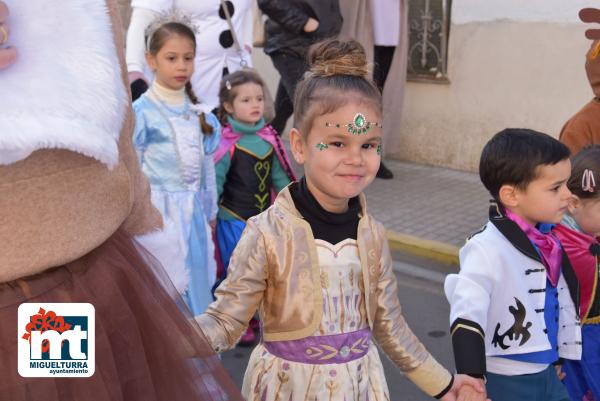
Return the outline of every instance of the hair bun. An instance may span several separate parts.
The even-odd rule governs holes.
[[[369,65],[364,48],[360,43],[354,40],[348,40],[330,39],[315,44],[310,48],[307,57],[308,62],[310,66],[310,73],[318,77],[329,77],[335,75],[347,75],[367,78],[370,74]]]

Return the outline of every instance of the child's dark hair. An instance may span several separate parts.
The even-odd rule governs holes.
[[[233,102],[238,93],[237,87],[247,83],[253,83],[262,87],[264,92],[265,85],[263,80],[257,72],[251,69],[242,69],[227,75],[222,78],[219,89],[219,103],[220,105],[217,114],[223,124],[227,123],[227,118],[228,114],[224,107],[225,103],[233,104]]]
[[[600,198],[600,145],[594,145],[583,149],[571,159],[572,165],[572,170],[571,175],[567,183],[567,187],[573,194],[582,199]],[[588,190],[584,190],[587,186]],[[589,175],[586,177],[583,175]]]
[[[294,127],[305,135],[309,132],[316,117],[332,112],[349,103],[365,104],[372,107],[382,117],[382,100],[380,92],[371,79],[366,55],[363,46],[355,40],[330,39],[314,44],[309,50],[307,58],[310,69],[296,87],[294,98]]]
[[[147,40],[147,50],[151,55],[156,56],[167,40],[172,36],[177,35],[191,40],[195,50],[196,48],[196,40],[195,35],[191,28],[184,24],[177,22],[168,22],[156,29]],[[199,113],[199,121],[202,133],[210,136],[214,131],[214,127],[206,122],[206,118],[204,113]],[[193,90],[190,81],[188,81],[185,86],[186,93],[192,103],[197,105],[198,99]]]
[[[570,153],[568,148],[553,137],[533,130],[509,128],[503,130],[490,139],[483,149],[480,160],[479,170],[480,180],[496,201],[499,201],[499,190],[504,185],[513,185],[525,191],[528,184],[538,177],[538,167],[545,165],[554,165],[569,158]]]

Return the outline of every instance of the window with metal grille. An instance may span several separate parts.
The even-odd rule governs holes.
[[[421,81],[445,83],[449,82],[447,75],[447,53],[450,22],[450,13],[452,0],[408,0],[409,12],[408,19],[409,39],[407,72],[409,81]]]

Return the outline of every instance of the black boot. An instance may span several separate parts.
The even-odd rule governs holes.
[[[393,174],[391,170],[390,170],[381,162],[377,173],[376,176],[378,178],[387,179],[391,179],[393,178]]]

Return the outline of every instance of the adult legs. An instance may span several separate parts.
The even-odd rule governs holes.
[[[276,96],[275,105],[275,117],[271,124],[276,131],[280,134],[284,130],[288,119],[293,113],[293,100],[295,89],[297,82],[301,80],[304,74],[307,70],[308,66],[303,58],[283,53],[277,52],[270,55],[273,64],[281,76]]]
[[[383,93],[383,89],[392,63],[395,49],[395,46],[381,46],[375,45],[374,50],[374,70],[373,75],[375,83],[381,92]],[[381,162],[376,176],[379,178],[388,179],[393,178],[393,173]]]
[[[374,50],[374,70],[373,74],[375,83],[382,93],[390,70],[396,46],[381,46],[375,45]]]
[[[270,124],[276,131],[280,136],[285,128],[288,119],[293,113],[293,103],[289,96],[287,91],[280,80],[277,90],[276,95],[274,102],[275,112],[275,116]]]

